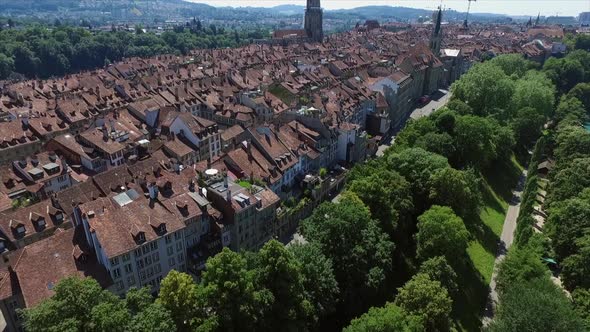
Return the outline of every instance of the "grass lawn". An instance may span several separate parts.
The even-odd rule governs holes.
[[[488,170],[483,173],[484,182],[482,195],[484,205],[477,220],[468,223],[473,238],[467,249],[469,260],[456,269],[459,277],[460,293],[455,300],[454,313],[455,321],[460,330],[469,331],[475,331],[480,330],[480,320],[482,311],[485,306],[488,293],[488,286],[491,280],[497,248],[497,244],[500,238],[509,200],[512,196],[512,190],[516,185],[522,169],[513,157],[509,163],[494,165]]]
[[[248,181],[242,180],[238,182],[238,186],[239,185],[244,188],[249,189],[253,188],[252,187],[252,184]]]

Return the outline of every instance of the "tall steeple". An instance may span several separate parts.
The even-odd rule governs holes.
[[[539,12],[535,22],[535,26],[538,26],[540,22],[540,12]]]
[[[323,33],[323,12],[321,7],[320,0],[307,0],[307,6],[305,14],[305,30],[308,38],[309,38],[316,42],[321,42],[324,36]]]
[[[442,30],[441,26],[442,20],[442,9],[439,7],[438,13],[437,13],[433,31],[432,36],[430,42],[430,47],[434,54],[437,56],[440,54],[440,50],[442,38]]]

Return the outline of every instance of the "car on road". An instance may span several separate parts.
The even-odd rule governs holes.
[[[424,106],[430,102],[432,100],[430,96],[426,95],[421,97],[418,100],[418,105],[420,105],[420,107]]]

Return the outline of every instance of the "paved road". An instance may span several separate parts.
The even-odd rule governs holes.
[[[518,217],[520,209],[520,200],[526,177],[526,171],[523,171],[516,189],[513,192],[513,196],[506,215],[500,240],[498,246],[492,279],[490,283],[490,292],[482,320],[484,326],[488,325],[493,317],[495,307],[498,301],[498,295],[496,291],[496,284],[495,280],[499,263],[503,260],[514,239],[514,235],[516,228],[516,221]]]
[[[451,93],[445,90],[439,90],[443,95],[437,100],[433,100],[427,104],[420,108],[417,108],[411,113],[410,118],[417,119],[422,117],[431,115],[435,111],[441,108],[447,104],[451,96]]]

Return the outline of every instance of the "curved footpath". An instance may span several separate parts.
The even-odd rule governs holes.
[[[521,175],[516,188],[513,192],[513,195],[508,208],[503,226],[501,237],[498,245],[492,278],[489,287],[490,291],[482,320],[483,326],[487,326],[491,321],[493,317],[496,305],[498,301],[498,295],[496,289],[496,284],[495,280],[499,263],[503,260],[514,239],[514,235],[516,228],[516,223],[520,209],[520,201],[527,174],[525,169]]]

